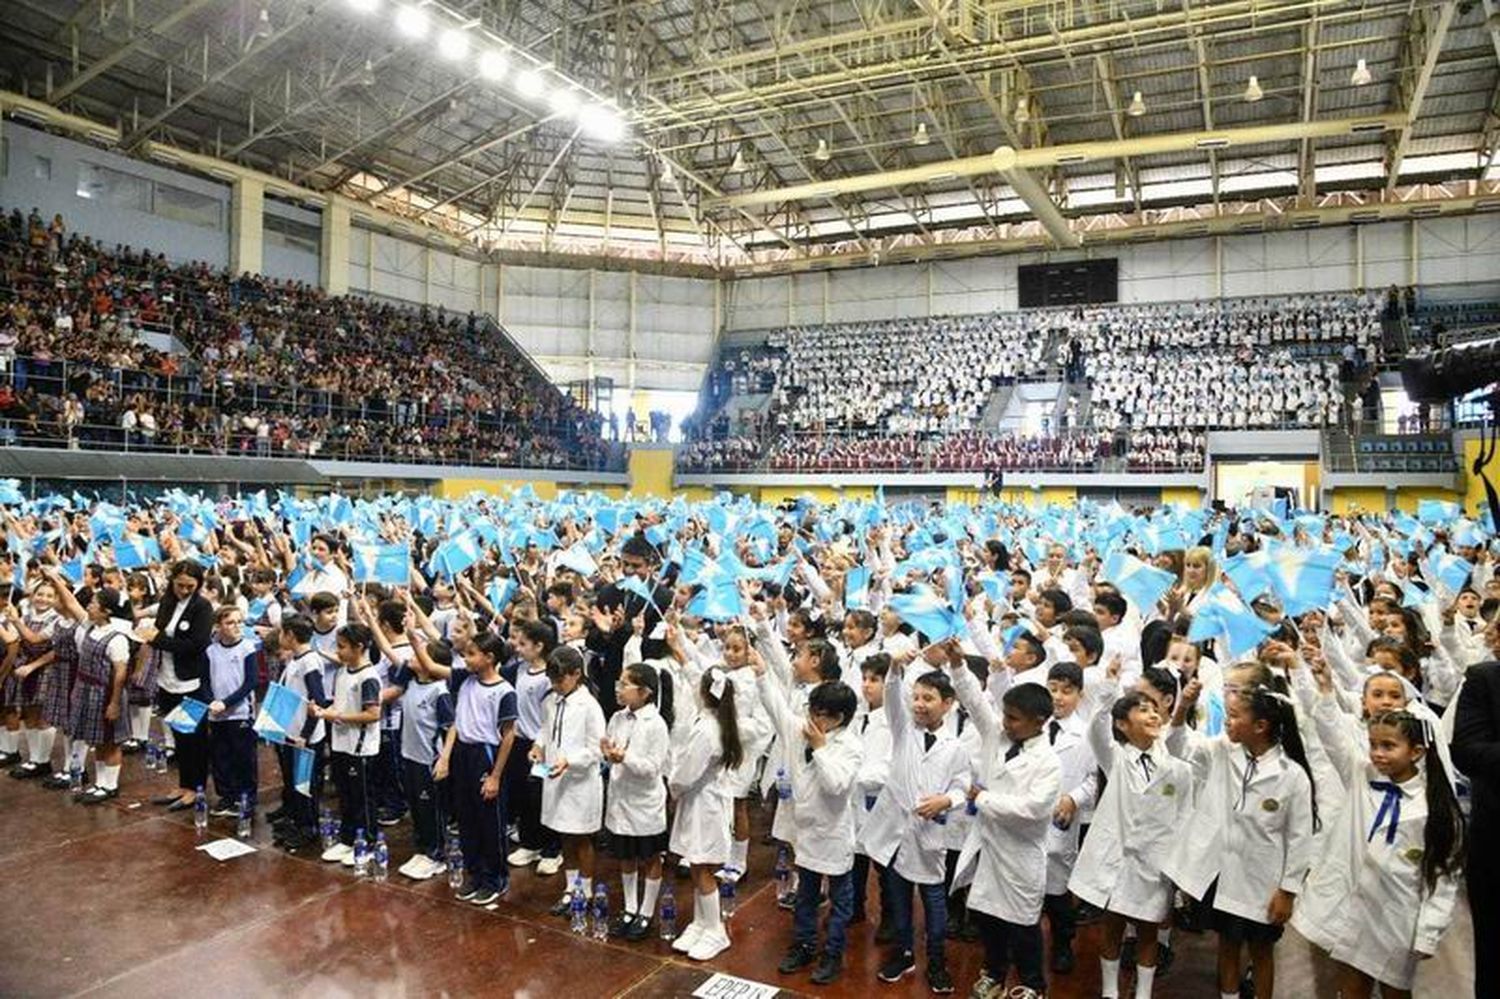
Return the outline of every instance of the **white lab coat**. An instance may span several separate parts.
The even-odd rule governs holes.
[[[940,733],[931,749],[924,748],[923,733],[916,728],[911,711],[910,698],[896,668],[886,678],[883,710],[887,717],[892,743],[890,775],[859,834],[859,851],[883,866],[890,866],[895,856],[894,871],[907,881],[918,884],[940,884],[945,876],[944,826],[914,815],[919,799],[934,794],[947,795],[953,808],[962,807],[966,797],[969,761],[960,741]]]
[[[983,746],[980,768],[984,789],[974,799],[977,813],[958,861],[952,885],[954,890],[970,885],[966,907],[1011,923],[1030,926],[1039,920],[1045,893],[1047,832],[1061,789],[1061,766],[1044,733],[1027,740],[1011,760],[1004,759],[1012,744],[1002,731],[999,715],[981,692],[977,679],[965,668],[952,673],[958,698],[970,715],[970,722],[981,734]]]
[[[944,730],[955,737],[963,747],[969,762],[969,767],[966,773],[966,787],[977,781],[983,782],[982,765],[983,740],[979,729],[967,716],[967,712],[955,708],[945,717]],[[944,846],[947,851],[958,852],[962,850],[968,838],[973,821],[966,807],[952,809],[947,815],[944,825]]]
[[[601,708],[585,686],[581,685],[565,698],[555,692],[548,695],[544,707],[543,725],[535,744],[541,748],[543,761],[549,764],[565,759],[569,766],[561,776],[545,778],[542,783],[542,823],[559,834],[592,834],[599,831],[602,822],[604,788],[600,765],[602,757],[600,746],[606,727]]]
[[[1099,908],[1143,922],[1159,923],[1170,913],[1173,887],[1162,873],[1162,864],[1193,810],[1194,786],[1191,764],[1170,754],[1161,738],[1145,754],[1135,746],[1114,741],[1111,707],[1119,692],[1113,681],[1099,684],[1099,707],[1087,730],[1092,753],[1107,772],[1106,785],[1068,886],[1079,898]],[[1143,766],[1143,755],[1150,755],[1149,763]]]
[[[884,710],[871,710],[852,723],[861,738],[861,765],[852,793],[854,804],[856,833],[862,831],[866,821],[889,777],[892,746],[888,720]]]
[[[677,805],[668,848],[689,864],[722,865],[730,860],[732,800],[726,786],[720,727],[717,718],[707,711],[700,711],[689,732],[687,742],[679,748],[668,778],[668,788]]]
[[[762,706],[757,691],[757,679],[753,669],[747,666],[727,672],[733,686],[738,728],[745,757],[740,765],[726,776],[729,793],[735,798],[749,797],[754,789],[757,768],[761,757],[765,755],[772,742],[773,727]]]
[[[1077,807],[1072,821],[1066,829],[1060,829],[1055,824],[1049,825],[1047,844],[1047,894],[1055,895],[1067,892],[1069,879],[1078,855],[1080,834],[1084,819],[1095,807],[1098,783],[1096,758],[1086,738],[1087,721],[1082,711],[1076,710],[1067,717],[1053,720],[1060,725],[1055,742],[1050,740],[1050,725],[1044,732],[1058,757],[1061,768],[1061,796],[1071,797]]]
[[[655,704],[648,703],[636,711],[621,709],[609,721],[606,733],[611,742],[625,749],[624,760],[610,765],[605,824],[611,833],[635,837],[660,834],[666,831],[667,800],[665,776],[670,760],[670,735],[666,723]]]
[[[849,871],[853,864],[855,833],[851,794],[860,768],[862,753],[860,735],[847,725],[829,735],[824,745],[807,757],[807,744],[803,731],[806,715],[795,713],[787,702],[785,693],[770,676],[762,676],[758,685],[761,702],[786,750],[787,766],[797,807],[797,866],[818,874],[840,875]]]
[[[1167,747],[1192,763],[1198,804],[1180,833],[1163,866],[1164,873],[1190,896],[1201,900],[1217,877],[1216,909],[1266,924],[1268,906],[1277,888],[1295,894],[1300,892],[1312,856],[1313,831],[1311,783],[1302,768],[1286,756],[1280,746],[1273,746],[1257,759],[1225,737],[1190,737],[1183,728],[1174,725]]]
[[[1329,754],[1345,782],[1342,795],[1320,786],[1322,800],[1328,803],[1327,830],[1292,918],[1296,930],[1335,959],[1395,988],[1410,990],[1420,955],[1435,955],[1441,937],[1452,921],[1458,886],[1454,878],[1442,875],[1430,892],[1421,873],[1426,817],[1425,768],[1400,785],[1400,818],[1390,842],[1385,819],[1371,833],[1386,793],[1371,787],[1371,782],[1388,780],[1368,763],[1368,751],[1359,738],[1322,709],[1316,716]]]

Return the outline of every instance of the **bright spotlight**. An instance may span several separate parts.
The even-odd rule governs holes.
[[[603,142],[617,142],[625,136],[626,127],[623,118],[617,110],[603,105],[589,104],[580,113],[580,122],[585,132],[591,137]]]
[[[456,28],[450,28],[442,33],[438,41],[438,52],[446,59],[456,61],[466,56],[469,50],[469,39],[466,33]]]
[[[482,77],[492,82],[497,81],[503,78],[507,69],[507,60],[500,52],[493,50],[486,50],[480,54],[477,63],[478,71]]]
[[[579,95],[576,91],[568,87],[563,87],[553,92],[549,100],[550,107],[555,114],[563,116],[570,116],[578,110],[581,102]]]
[[[429,27],[428,16],[423,10],[413,7],[400,7],[396,13],[395,22],[398,31],[408,38],[419,39],[427,34]]]
[[[539,98],[546,92],[546,82],[540,72],[534,68],[526,68],[515,78],[514,85],[517,91],[524,96],[530,98]]]

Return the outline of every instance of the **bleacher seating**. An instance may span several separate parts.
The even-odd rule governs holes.
[[[61,217],[46,225],[34,210],[28,218],[16,209],[0,219],[0,354],[5,367],[0,406],[6,440],[47,446],[160,448],[178,451],[524,466],[601,468],[620,464],[620,450],[601,441],[598,415],[579,408],[535,369],[499,329],[480,317],[375,303],[354,297],[331,297],[308,285],[216,271],[203,264],[170,265],[161,253],[120,246],[110,249],[67,231]],[[145,346],[140,335],[148,329],[175,337],[187,350],[182,354]]]

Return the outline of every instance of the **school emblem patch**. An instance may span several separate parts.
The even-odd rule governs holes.
[[[1174,784],[1168,783],[1162,789],[1163,796],[1170,797],[1175,796],[1177,792]]]
[[[1261,805],[1262,809],[1268,812],[1274,812],[1279,810],[1280,804],[1278,800],[1273,798],[1267,798],[1262,801]]]
[[[1424,854],[1423,848],[1414,846],[1404,851],[1404,856],[1406,860],[1412,863],[1416,863],[1420,862]]]

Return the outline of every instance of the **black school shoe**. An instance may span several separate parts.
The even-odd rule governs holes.
[[[96,785],[87,789],[77,796],[77,800],[86,805],[97,805],[118,797],[119,792],[117,788],[113,789],[100,788]]]
[[[817,951],[812,947],[799,944],[793,944],[778,966],[778,971],[782,974],[791,974],[811,965],[817,960]]]
[[[28,761],[20,764],[9,771],[9,776],[14,779],[25,780],[39,778],[47,774],[46,765],[39,763]]]
[[[1059,940],[1054,942],[1050,969],[1054,974],[1065,975],[1072,973],[1076,965],[1076,961],[1070,941]]]
[[[882,964],[877,972],[877,976],[880,981],[887,983],[895,983],[915,971],[916,967],[913,953],[909,951],[900,951],[895,953]]]
[[[623,935],[624,939],[631,942],[638,942],[648,938],[653,934],[654,921],[647,915],[637,915],[636,919],[632,922]]]
[[[7,767],[15,765],[21,762],[22,758],[20,752],[0,752],[0,767]]]
[[[930,990],[933,994],[944,995],[953,993],[955,989],[954,983],[944,960],[930,961],[927,970],[927,976]]]
[[[1174,959],[1174,953],[1172,947],[1166,944],[1159,944],[1158,949],[1158,955],[1156,967],[1156,977],[1163,977],[1170,969]]]
[[[41,780],[40,786],[49,790],[67,790],[70,786],[70,778],[67,773],[55,772]]]
[[[815,985],[827,985],[837,980],[842,975],[842,960],[840,955],[832,954],[824,954],[817,966],[810,976],[810,982]]]

